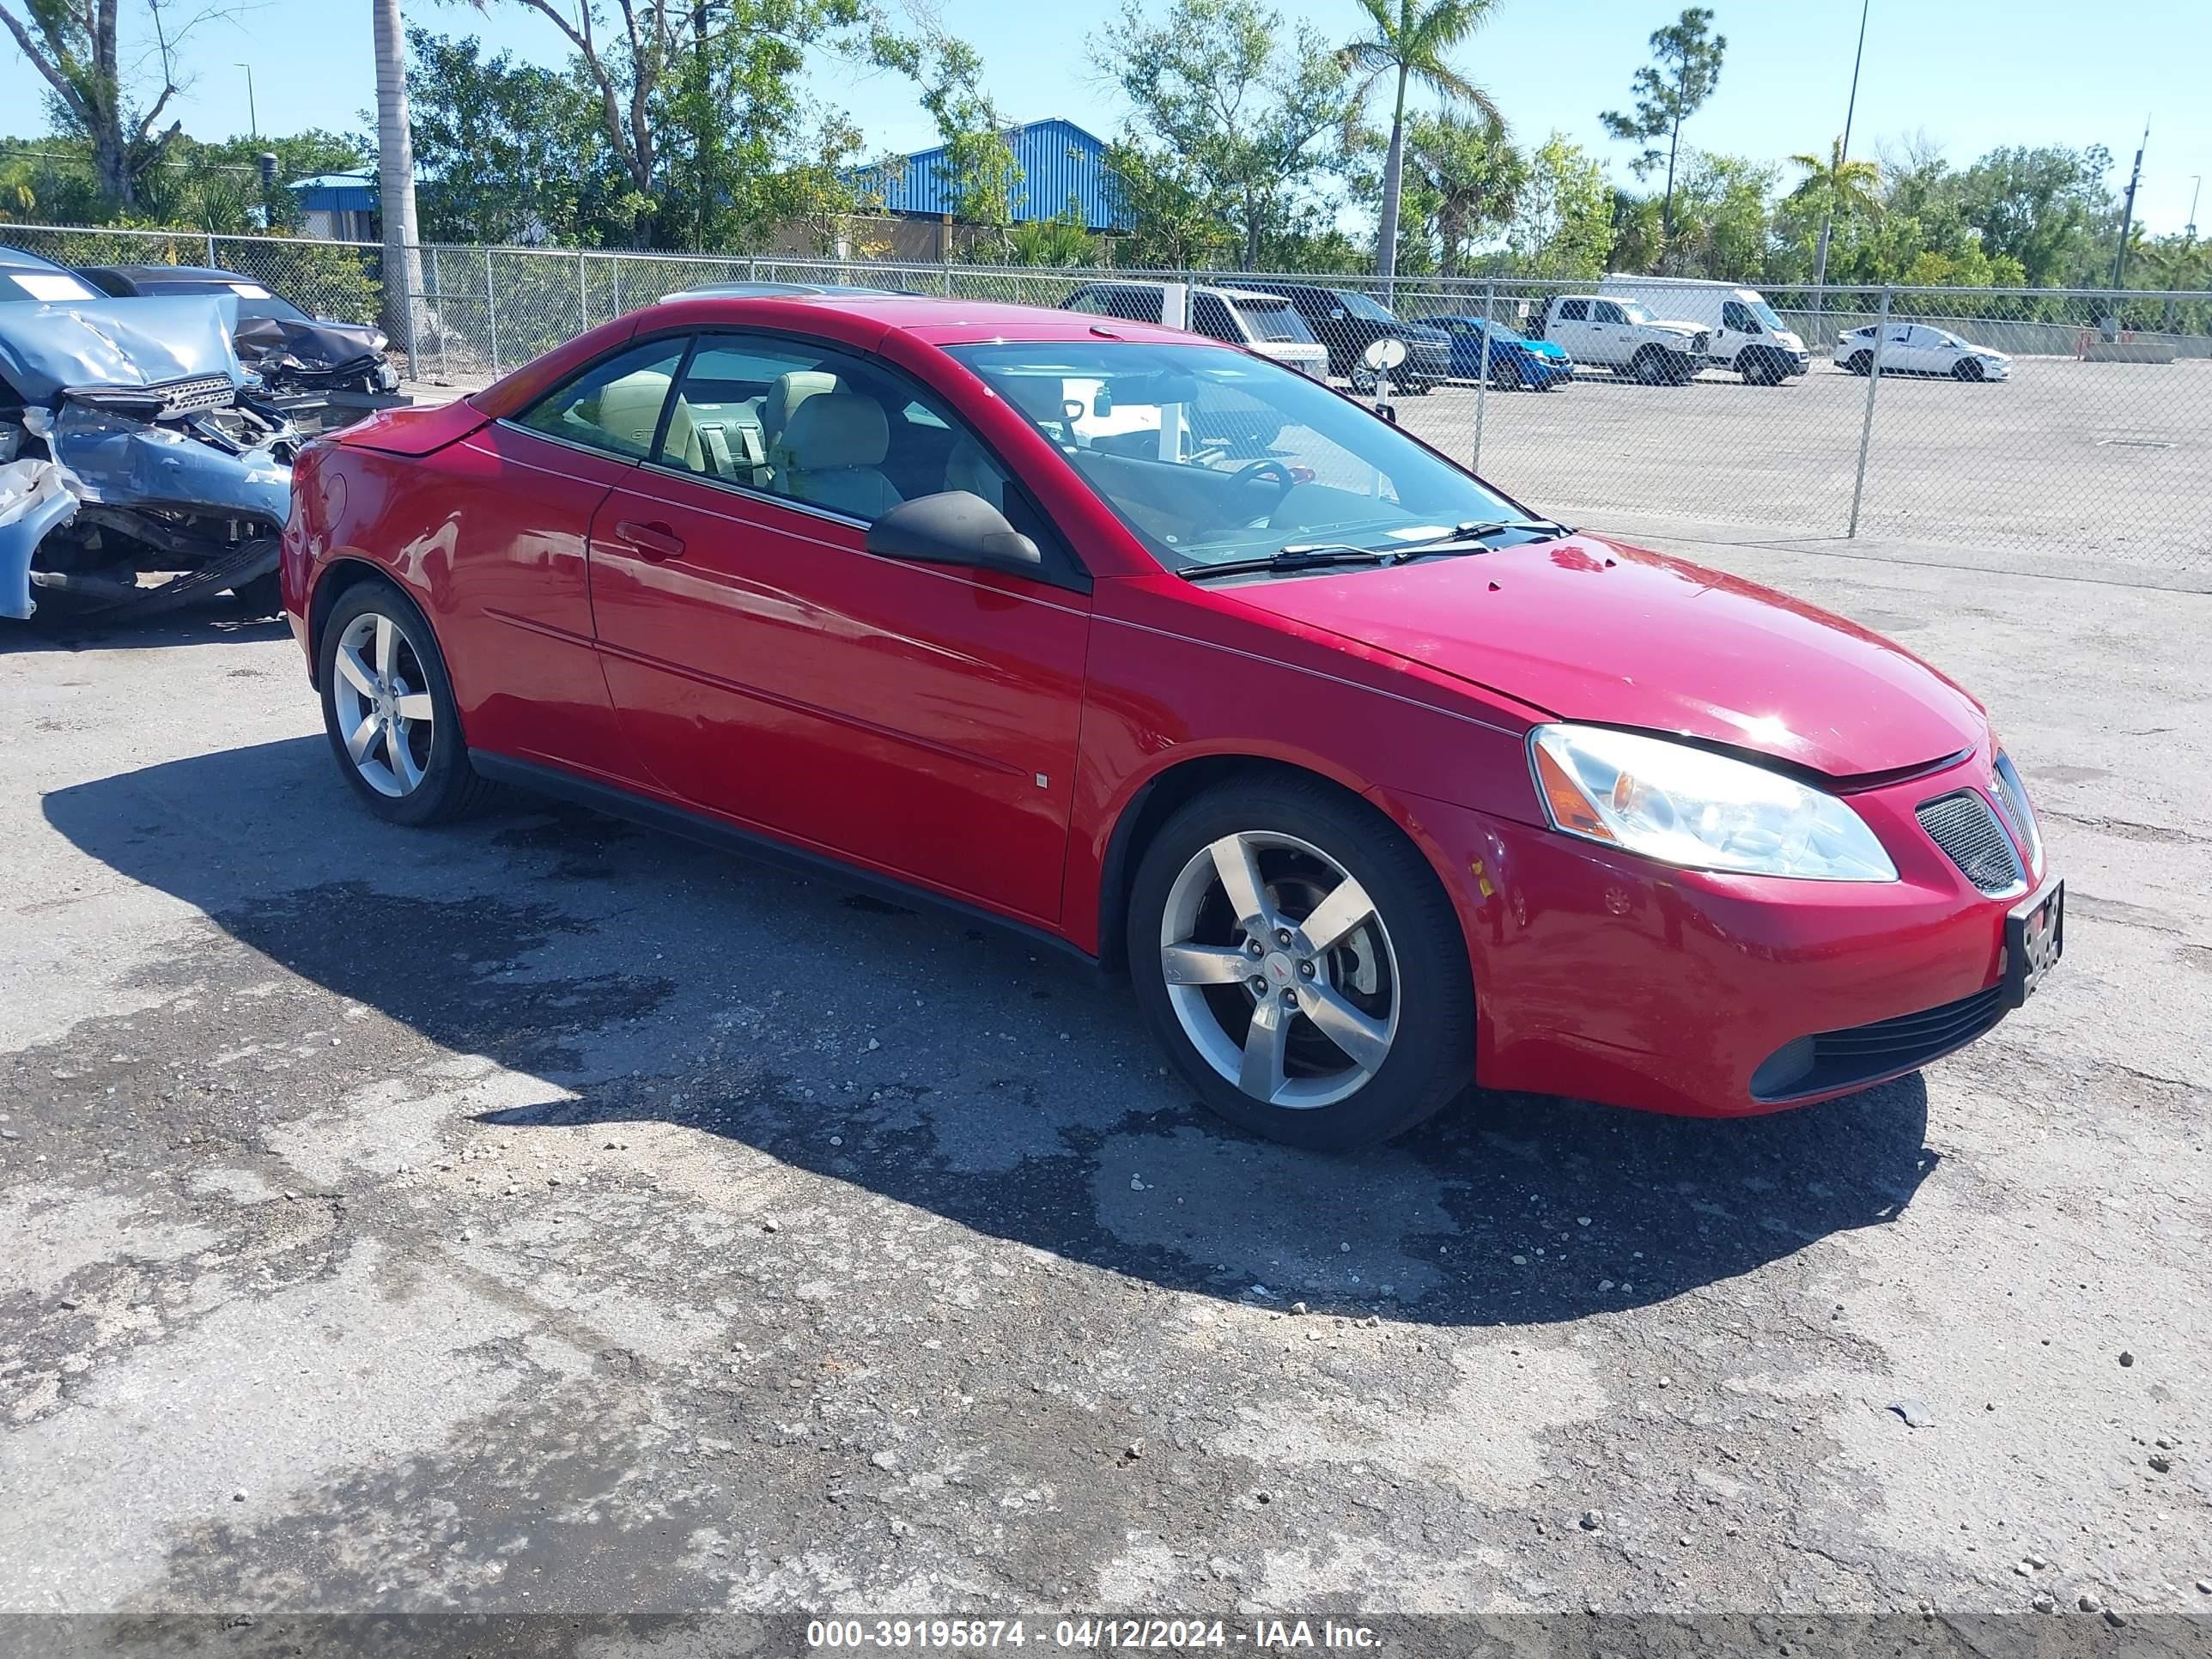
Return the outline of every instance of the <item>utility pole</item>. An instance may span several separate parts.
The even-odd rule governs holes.
[[[240,63],[235,65],[245,71],[247,82],[249,103],[249,130],[251,137],[258,143],[258,115],[256,112],[252,70],[251,64]]]
[[[2192,175],[2192,190],[2191,204],[2185,230],[2187,239],[2193,244],[2197,235],[2196,213],[2201,185],[2202,175]]]
[[[1838,167],[1849,159],[1849,146],[1870,3],[1870,0],[1863,0],[1861,26],[1859,30],[1845,121],[1838,161]],[[1834,204],[1832,185],[1824,211],[1816,257],[1814,311],[1816,315],[1824,309],[1824,288],[1832,223]]]
[[[2131,228],[2133,210],[2140,181],[2144,152],[2147,145],[2149,120],[2147,117],[2143,135],[2135,158],[2133,168],[2124,199],[2123,222],[2121,226],[2112,285],[2116,291],[2122,288],[2128,240]]]

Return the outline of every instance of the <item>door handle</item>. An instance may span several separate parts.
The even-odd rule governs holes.
[[[617,522],[615,527],[617,535],[633,547],[647,561],[658,562],[679,556],[684,551],[684,543],[666,523],[657,521],[645,522],[625,520]]]

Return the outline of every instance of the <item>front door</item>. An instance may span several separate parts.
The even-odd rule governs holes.
[[[1026,503],[944,403],[874,361],[789,337],[714,332],[700,336],[662,421],[655,456],[602,505],[592,527],[592,590],[602,659],[623,734],[668,793],[799,845],[1042,923],[1056,921],[1089,628],[1089,598],[1057,549],[1047,550],[1054,580],[883,558],[865,550],[866,524],[902,500],[954,487],[992,496],[1033,537],[1050,532],[1020,518]],[[699,441],[709,409],[726,435],[720,445]]]

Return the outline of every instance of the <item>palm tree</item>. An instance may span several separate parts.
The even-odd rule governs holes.
[[[409,373],[415,374],[414,302],[422,293],[414,183],[414,169],[405,82],[404,37],[400,0],[372,0],[379,123],[379,199],[385,248],[383,266],[386,309],[386,331],[410,356]]]
[[[1494,116],[1469,118],[1448,110],[1435,116],[1417,118],[1410,126],[1407,146],[1408,158],[1435,198],[1435,222],[1439,244],[1438,275],[1448,279],[1458,275],[1462,246],[1487,222],[1503,222],[1513,216],[1525,168],[1509,143],[1504,127]]]
[[[1382,215],[1377,242],[1377,272],[1386,279],[1394,276],[1403,168],[1407,93],[1415,81],[1446,98],[1469,103],[1491,122],[1501,119],[1491,97],[1445,62],[1445,55],[1471,35],[1495,9],[1497,0],[1357,0],[1372,25],[1372,33],[1340,48],[1339,60],[1357,77],[1348,107],[1347,123],[1357,122],[1374,89],[1387,79],[1395,79],[1395,103],[1384,177]]]
[[[1855,213],[1870,216],[1879,212],[1880,170],[1873,162],[1845,160],[1844,138],[1834,139],[1828,159],[1808,152],[1790,155],[1790,161],[1806,170],[1807,175],[1784,199],[1789,205],[1808,210],[1817,204],[1823,211],[1816,257],[1815,292],[1824,287],[1832,221],[1838,216]]]

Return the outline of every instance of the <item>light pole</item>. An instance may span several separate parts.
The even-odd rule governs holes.
[[[2143,136],[2137,150],[2124,198],[2123,217],[2113,270],[2112,287],[2117,290],[2122,288],[2129,235],[2132,226],[2132,216],[2142,172],[2143,156],[2147,146],[2149,121],[2148,116]]]
[[[1871,0],[1863,0],[1861,24],[1855,52],[1853,75],[1847,102],[1846,119],[1835,165],[1838,171],[1849,156],[1849,142],[1855,113],[1856,98]],[[1818,243],[1816,259],[1814,309],[1816,316],[1824,310],[1824,289],[1834,208],[1835,180],[1832,176]]]
[[[250,136],[258,143],[258,116],[255,101],[252,70],[250,64],[240,63],[234,65],[240,68],[245,71],[247,82],[249,103],[249,125]]]
[[[2192,175],[2192,190],[2191,204],[2185,230],[2187,238],[2192,244],[2197,235],[2196,212],[2201,185],[2202,175]]]

